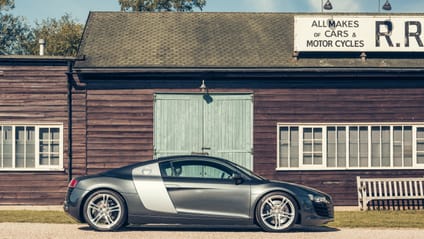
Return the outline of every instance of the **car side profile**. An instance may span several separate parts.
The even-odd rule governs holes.
[[[110,231],[117,230],[129,224],[140,224],[157,223],[172,224],[243,225],[258,224],[264,231],[279,232],[290,230],[295,224],[308,225],[321,225],[333,220],[333,204],[330,196],[315,189],[291,183],[268,180],[230,161],[214,157],[200,156],[171,156],[134,164],[95,175],[74,178],[69,184],[64,206],[65,211],[80,222],[86,222],[94,229],[100,231]]]

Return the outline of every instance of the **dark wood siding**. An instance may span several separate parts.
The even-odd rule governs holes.
[[[300,81],[270,80],[241,81],[237,80],[220,80],[207,82],[211,92],[254,92],[254,170],[269,178],[299,183],[318,188],[331,194],[334,198],[337,205],[356,205],[357,201],[355,176],[389,177],[404,176],[423,176],[424,170],[360,170],[300,171],[277,171],[277,123],[324,123],[363,122],[424,122],[424,110],[421,106],[424,102],[424,87],[412,80],[399,81],[358,80],[358,82],[341,80],[321,81],[322,82],[304,80]],[[96,79],[87,83],[87,170],[89,174],[135,162],[151,159],[154,153],[153,144],[153,109],[155,92],[199,92],[198,86],[200,81],[196,80],[166,81],[154,80]],[[352,88],[353,84],[358,88]]]
[[[0,122],[36,124],[41,123],[63,123],[63,138],[64,163],[65,171],[0,171],[0,204],[35,204],[42,205],[53,204],[58,205],[63,202],[67,184],[67,166],[68,162],[67,151],[68,118],[67,97],[67,78],[65,74],[67,70],[66,63],[62,63],[62,66],[54,65],[35,66],[27,64],[0,66],[0,71],[4,71],[0,78]],[[85,91],[74,91],[73,103],[74,107],[73,121],[74,127],[73,155],[74,167],[74,173],[81,175],[85,173]]]
[[[262,89],[255,90],[255,97],[254,110],[255,114],[254,123],[254,153],[255,171],[267,177],[275,179],[301,183],[321,190],[330,193],[333,197],[337,205],[357,205],[356,176],[381,177],[399,177],[416,176],[421,178],[424,174],[424,170],[370,170],[352,171],[348,170],[314,171],[276,171],[277,163],[277,123],[305,123],[382,122],[424,122],[424,88],[408,88],[372,89],[367,88],[355,89]],[[370,85],[374,83],[370,80]]]
[[[87,169],[89,174],[95,173],[100,171],[150,159],[152,159],[153,153],[153,90],[134,90],[116,89],[114,90],[88,90],[87,95],[87,154],[88,160]]]

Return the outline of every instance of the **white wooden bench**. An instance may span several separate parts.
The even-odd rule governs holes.
[[[368,203],[374,200],[378,201],[382,201],[397,200],[399,207],[399,200],[424,200],[424,178],[362,178],[358,175],[357,177],[358,205],[361,210],[368,210],[369,206]],[[421,205],[423,206],[424,201],[421,201]]]

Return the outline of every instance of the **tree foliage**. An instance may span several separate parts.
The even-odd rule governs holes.
[[[8,55],[13,54],[24,55],[28,54],[37,55],[39,54],[39,45],[38,40],[43,38],[46,42],[46,55],[65,56],[72,56],[76,55],[83,30],[83,25],[78,23],[68,14],[64,15],[60,19],[50,18],[35,23],[35,27],[31,28],[22,17],[12,15],[9,11],[13,10],[15,6],[14,0],[0,0],[0,55]]]
[[[27,43],[33,40],[33,35],[29,25],[25,23],[25,19],[21,17],[17,17],[12,15],[8,11],[14,8],[14,0],[0,0],[0,55],[17,54],[28,54]]]
[[[7,11],[14,8],[15,4],[14,6],[14,0],[0,0],[0,11]]]
[[[206,4],[206,0],[118,0],[121,7],[121,11],[144,11],[148,12],[163,11],[180,11],[178,12],[192,11],[196,8],[202,9]]]
[[[76,56],[83,30],[83,25],[76,22],[69,14],[66,14],[59,19],[49,18],[40,22],[36,22],[36,26],[32,30],[34,35],[35,41],[30,43],[30,53],[35,55],[39,53],[39,46],[38,39],[44,39],[46,43],[46,55],[61,56]]]

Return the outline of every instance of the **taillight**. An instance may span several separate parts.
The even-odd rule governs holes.
[[[68,186],[68,188],[75,188],[77,186],[78,182],[74,177],[69,183]]]

